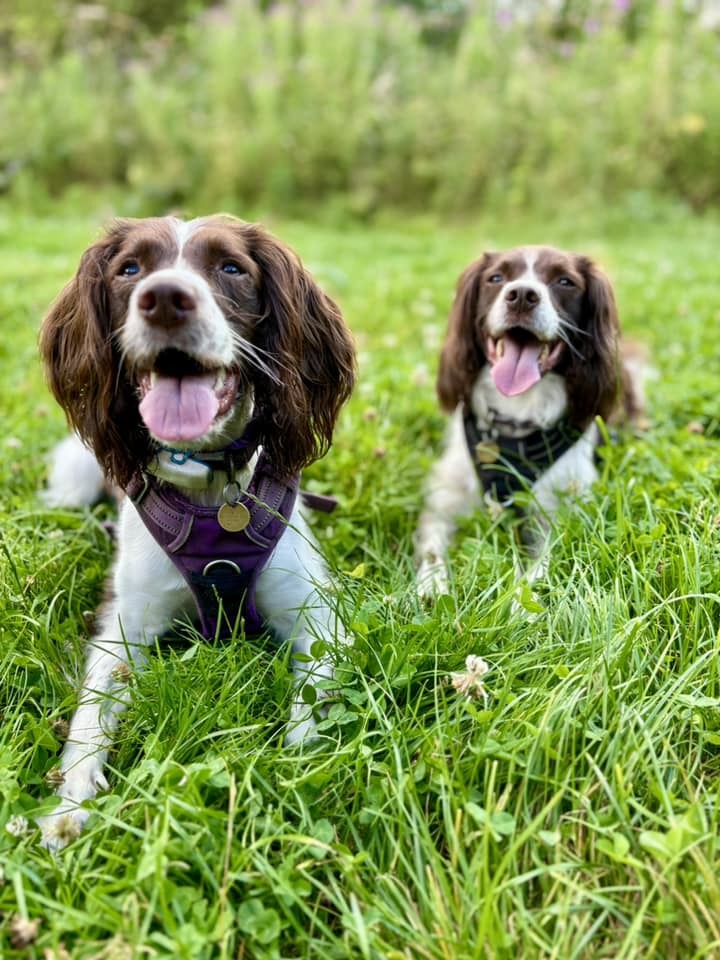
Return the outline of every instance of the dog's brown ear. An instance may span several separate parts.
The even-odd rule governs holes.
[[[471,263],[461,275],[458,281],[455,298],[450,314],[446,339],[441,353],[437,381],[437,391],[442,407],[450,413],[458,403],[468,401],[474,383],[486,359],[482,339],[482,328],[483,318],[479,316],[480,302],[480,289],[483,274],[494,254],[486,252],[483,256]]]
[[[124,486],[143,460],[148,441],[140,422],[130,386],[121,374],[121,358],[114,339],[106,269],[127,233],[127,221],[117,221],[105,236],[83,253],[76,275],[65,287],[51,307],[42,324],[39,345],[49,386],[72,426],[93,451],[108,476]]]
[[[607,420],[619,397],[618,337],[619,328],[617,308],[612,287],[607,277],[591,259],[582,256],[577,258],[577,266],[585,281],[585,287],[580,325],[584,335],[573,339],[573,347],[570,357],[570,364],[566,372],[566,380],[570,401],[569,407],[576,425],[583,428],[598,414]]]
[[[335,424],[341,407],[351,393],[355,378],[355,357],[352,339],[337,305],[316,284],[295,253],[259,227],[247,224],[244,234],[250,254],[261,270],[260,291],[262,315],[257,328],[257,342],[270,369],[258,370],[254,377],[256,407],[262,426],[262,443],[279,473],[289,476],[325,454],[331,443]]]

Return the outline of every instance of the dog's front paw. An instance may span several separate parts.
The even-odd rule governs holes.
[[[318,737],[315,713],[319,710],[324,714],[324,708],[311,706],[299,698],[292,705],[290,717],[286,728],[284,741],[285,747],[292,747],[311,742]]]
[[[42,837],[41,842],[44,847],[52,852],[57,852],[79,836],[91,812],[81,805],[84,801],[93,799],[99,791],[108,789],[108,783],[101,770],[94,762],[88,769],[84,770],[79,766],[66,774],[63,782],[57,791],[62,801],[51,813],[38,818],[38,824]]]
[[[418,596],[422,601],[429,602],[433,601],[436,597],[449,592],[449,584],[448,571],[444,561],[438,558],[423,560],[418,570],[416,586]]]
[[[41,844],[52,853],[56,853],[63,849],[66,845],[79,836],[89,816],[90,811],[69,800],[63,800],[57,808],[51,813],[38,819],[38,825],[41,831]]]

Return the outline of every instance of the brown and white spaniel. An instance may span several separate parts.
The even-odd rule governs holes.
[[[354,349],[338,307],[320,289],[291,250],[259,226],[223,215],[184,221],[173,217],[117,221],[82,257],[77,274],[63,290],[43,323],[39,342],[50,385],[76,434],[58,447],[50,480],[49,503],[91,502],[107,478],[129,493],[120,509],[111,598],[100,613],[98,633],[89,644],[85,677],[61,763],[60,806],[41,822],[46,845],[57,849],[80,830],[89,813],[81,804],[107,786],[103,770],[119,714],[127,701],[130,663],[141,664],[145,648],[179,616],[197,614],[211,635],[222,627],[238,630],[242,615],[293,645],[298,689],[285,739],[300,742],[313,728],[313,716],[300,687],[332,676],[331,652],[346,636],[324,593],[328,575],[296,500],[298,472],[327,451],[340,409],[354,382]],[[218,596],[232,612],[234,622],[222,624]]]
[[[595,455],[601,436],[595,418],[608,418],[621,407],[630,418],[640,413],[642,399],[639,365],[620,359],[618,319],[614,295],[608,279],[588,257],[543,246],[485,253],[461,274],[440,360],[437,388],[442,407],[452,413],[444,452],[432,470],[416,535],[419,596],[429,598],[448,590],[447,553],[459,519],[485,503],[491,510],[515,504],[522,490],[532,494],[520,529],[526,552],[524,576],[531,581],[545,572],[550,524],[562,492],[582,493],[597,477]]]

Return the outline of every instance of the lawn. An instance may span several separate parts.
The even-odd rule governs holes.
[[[56,858],[41,849],[31,819],[52,794],[45,779],[55,766],[81,668],[87,616],[99,601],[112,550],[101,527],[110,507],[80,514],[45,509],[38,498],[47,450],[64,432],[63,418],[44,388],[36,354],[36,331],[43,312],[110,211],[85,203],[44,216],[0,206],[1,499],[0,716],[0,952],[7,958],[348,958],[681,958],[720,957],[720,859],[718,786],[720,770],[718,411],[720,302],[716,286],[720,223],[638,200],[634,206],[595,214],[571,210],[555,221],[485,216],[458,225],[400,217],[371,225],[264,220],[292,245],[340,303],[357,338],[361,379],[327,458],[306,472],[309,487],[339,496],[339,511],[314,523],[340,584],[339,602],[356,641],[339,671],[340,691],[318,744],[304,752],[286,752],[280,743],[291,690],[286,655],[258,641],[165,643],[134,683],[136,694],[111,757],[111,792],[99,796],[85,834]],[[650,428],[610,446],[594,497],[559,524],[548,580],[518,595],[507,522],[474,517],[453,552],[453,594],[425,610],[415,598],[411,555],[424,475],[442,439],[443,419],[434,400],[434,370],[455,278],[478,251],[520,242],[549,242],[594,254],[614,279],[625,331],[649,345],[657,375],[649,385]],[[471,652],[488,660],[487,700],[465,701],[446,681]],[[32,943],[16,947],[24,928]]]

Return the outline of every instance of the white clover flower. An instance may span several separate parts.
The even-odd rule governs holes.
[[[19,837],[26,833],[29,828],[28,819],[20,815],[11,819],[6,823],[5,828],[6,832],[12,836]]]
[[[53,842],[57,842],[60,846],[64,846],[80,836],[82,830],[81,825],[70,813],[59,815],[54,822],[45,829],[44,834],[45,839]]]
[[[426,386],[430,383],[430,375],[429,370],[426,364],[421,363],[414,368],[411,374],[411,383],[415,386],[419,387]]]
[[[29,920],[17,914],[12,919],[9,924],[10,940],[11,944],[14,948],[19,949],[29,946],[36,940],[38,934],[41,920],[37,919]]]
[[[465,660],[466,672],[450,673],[450,683],[458,693],[469,699],[480,699],[487,700],[488,695],[481,678],[490,671],[490,665],[480,656],[470,654]]]

